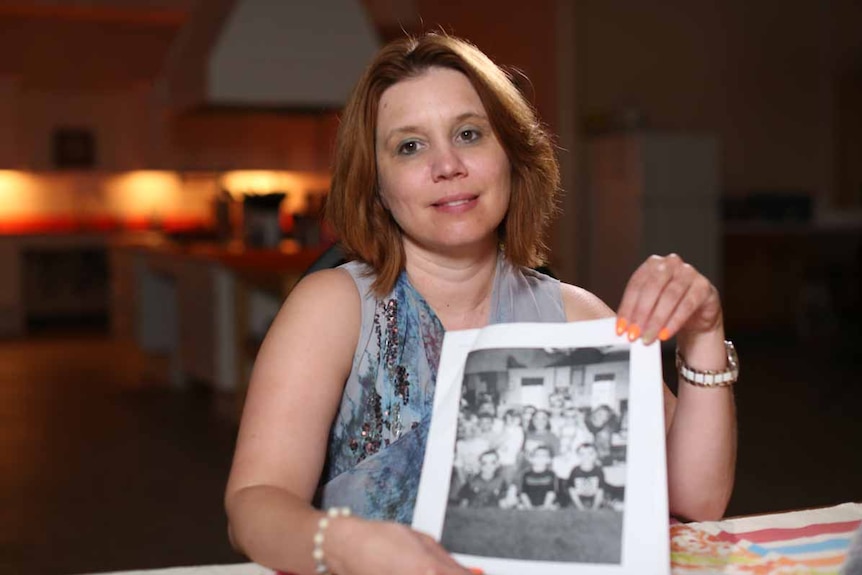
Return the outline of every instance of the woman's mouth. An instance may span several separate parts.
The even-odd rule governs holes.
[[[477,200],[478,196],[462,196],[460,197],[452,198],[439,201],[433,204],[434,207],[439,208],[456,208],[467,205]]]

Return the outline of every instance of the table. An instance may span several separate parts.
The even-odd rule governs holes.
[[[780,575],[820,573],[837,573],[844,560],[851,541],[862,520],[862,503],[846,503],[833,507],[699,523],[671,525],[671,549],[672,571],[674,575],[686,573],[699,575],[724,574],[765,574]]]
[[[730,575],[755,574],[784,575],[837,573],[843,562],[852,537],[862,522],[862,503],[847,503],[831,507],[730,519],[715,522],[679,523],[674,524],[670,527],[672,575]],[[252,563],[187,567],[139,571],[126,571],[100,575],[272,575],[274,571]]]

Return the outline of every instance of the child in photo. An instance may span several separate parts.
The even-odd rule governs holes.
[[[529,429],[530,423],[531,425],[532,418],[535,413],[537,409],[534,405],[527,404],[523,407],[522,412],[522,426],[525,430]]]
[[[490,447],[496,449],[499,445],[502,439],[502,425],[497,425],[497,420],[493,414],[486,412],[480,412],[478,415],[478,436],[485,439]]]
[[[603,470],[598,462],[598,455],[595,444],[585,443],[577,447],[577,454],[580,462],[572,471],[566,486],[572,505],[580,510],[600,508],[604,500],[605,482]]]
[[[569,478],[573,469],[580,463],[580,459],[577,453],[577,447],[583,442],[574,428],[565,427],[561,429],[559,452],[553,456],[552,463],[552,469],[561,481],[567,481]]]
[[[559,430],[563,423],[563,413],[565,401],[565,396],[556,391],[548,396],[548,410],[550,414],[550,429],[554,434],[558,434]]]
[[[594,442],[598,455],[599,461],[607,466],[612,463],[612,449],[613,437],[618,429],[618,418],[615,412],[607,405],[599,405],[592,410],[586,422],[589,430],[594,435]]]
[[[523,475],[521,482],[520,497],[520,507],[524,509],[542,508],[547,509],[558,509],[557,491],[558,481],[556,474],[551,470],[552,456],[550,448],[544,445],[539,445],[530,452],[527,459],[530,467]]]
[[[562,415],[562,423],[558,433],[560,437],[567,436],[572,437],[573,449],[583,443],[592,443],[594,439],[585,422],[583,413],[577,407],[571,406],[564,409]]]
[[[453,465],[458,475],[459,481],[463,484],[472,476],[479,472],[479,457],[492,447],[487,438],[482,435],[477,425],[472,424],[469,413],[463,413],[459,418]]]
[[[548,410],[540,409],[535,412],[532,418],[527,429],[524,448],[527,453],[531,453],[538,445],[543,445],[549,449],[552,457],[559,451],[559,438],[553,434],[550,428],[550,414]]]
[[[506,411],[503,422],[503,428],[498,449],[501,467],[501,472],[506,479],[511,483],[515,484],[519,468],[521,451],[523,447],[525,439],[525,432],[522,426],[522,420],[521,415],[518,410],[513,408]]]
[[[479,473],[469,478],[460,490],[458,496],[459,504],[463,507],[493,507],[510,508],[515,506],[517,502],[515,486],[506,481],[500,472],[499,454],[494,450],[488,450],[479,457]]]

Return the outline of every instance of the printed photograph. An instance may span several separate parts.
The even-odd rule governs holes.
[[[465,366],[451,479],[441,541],[452,552],[481,556],[542,561],[619,564],[621,560],[623,515],[625,502],[630,366],[630,345],[557,349],[537,348],[486,349],[470,352]]]

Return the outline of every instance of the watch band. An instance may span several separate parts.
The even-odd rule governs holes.
[[[727,367],[722,370],[697,370],[687,365],[677,347],[676,354],[676,365],[680,378],[688,383],[700,387],[725,387],[733,385],[738,379],[739,373],[739,363],[737,353],[733,344],[729,341],[724,341],[727,355]]]

